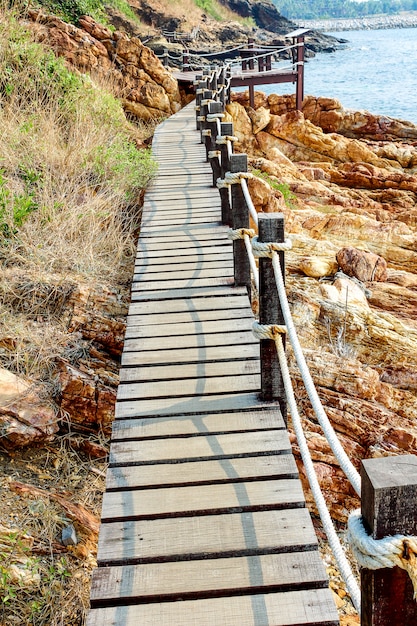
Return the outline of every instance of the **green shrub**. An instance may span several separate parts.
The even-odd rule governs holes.
[[[285,203],[289,208],[293,208],[296,196],[290,189],[288,183],[280,183],[265,172],[263,172],[260,170],[255,169],[251,172],[256,176],[264,180],[272,187],[270,188],[277,190],[281,192],[284,198]]]

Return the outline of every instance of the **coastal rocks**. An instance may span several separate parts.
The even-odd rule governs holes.
[[[394,138],[417,139],[417,129],[415,124],[381,115],[374,115],[366,111],[346,110],[337,99],[322,97],[307,96],[303,102],[302,109],[304,116],[327,133],[338,133],[347,137],[364,139],[383,140]],[[295,109],[295,98],[292,103]]]
[[[143,120],[157,119],[176,112],[181,108],[181,100],[177,82],[151,50],[142,44],[140,40],[134,37],[130,38],[125,34],[118,31],[113,32],[109,29],[98,24],[91,17],[85,16],[79,20],[80,29],[53,16],[47,16],[38,11],[30,10],[29,14],[37,39],[50,46],[58,56],[63,56],[71,66],[81,71],[95,74],[112,84],[115,95],[122,100],[126,111]]]
[[[342,271],[349,276],[352,276],[363,282],[368,281],[383,281],[387,280],[387,263],[382,257],[367,251],[359,250],[349,247],[347,247],[340,250],[336,256],[337,261]]]
[[[381,119],[359,112],[344,112],[335,100],[306,98],[302,112],[294,111],[293,96],[268,96],[257,94],[254,111],[239,93],[229,109],[230,121],[245,114],[245,136],[234,146],[243,151],[243,145],[253,149],[249,157],[249,165],[272,185],[287,186],[293,196],[281,210],[285,217],[285,230],[293,245],[286,257],[288,297],[301,344],[324,407],[348,455],[358,468],[362,458],[395,454],[414,453],[417,440],[417,243],[417,210],[415,125],[392,120],[383,125]],[[310,451],[332,515],[341,521],[359,502],[339,467],[321,431],[289,351],[290,365]],[[307,502],[315,508],[307,489]],[[301,478],[305,480],[304,469],[300,464]],[[252,138],[249,134],[248,120],[252,125]],[[298,455],[297,443],[292,438],[294,449]]]
[[[57,417],[53,408],[42,396],[39,389],[10,372],[1,367],[0,372],[0,441],[6,449],[18,446],[23,446],[50,441],[58,430]]]

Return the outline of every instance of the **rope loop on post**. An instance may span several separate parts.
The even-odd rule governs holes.
[[[247,236],[252,239],[255,235],[255,231],[252,229],[241,228],[239,229],[230,229],[227,234],[228,238],[234,241],[241,239],[244,239],[246,235]]]
[[[206,116],[204,115],[201,115],[197,116],[197,121],[202,122],[204,122],[206,120]]]
[[[198,111],[196,112],[200,111],[200,106],[199,105],[195,105],[195,108],[194,106],[195,111]]]
[[[211,129],[203,129],[201,132],[201,134],[204,138],[204,136],[211,137]]]
[[[197,94],[195,95],[202,95],[204,90],[201,88],[197,89],[196,89],[195,93]],[[196,80],[194,84],[198,84],[198,82],[201,82]]]
[[[207,121],[210,122],[216,121],[217,119],[221,119],[226,116],[225,115],[224,113],[210,113],[205,117],[207,117]]]
[[[249,179],[254,177],[252,173],[248,172],[238,172],[236,173],[226,172],[224,177],[222,180],[221,178],[217,179],[217,186],[219,189],[223,188],[228,187],[233,184],[240,184],[241,179],[246,178],[244,179]]]
[[[221,156],[221,151],[217,150],[210,150],[212,151],[208,151],[208,155],[207,155],[209,159],[219,157]]]
[[[265,325],[259,324],[258,322],[254,322],[252,326],[252,331],[255,337],[260,340],[263,339],[270,339],[274,341],[276,340],[278,336],[286,333],[287,329],[285,325],[275,325],[277,324]]]
[[[360,566],[364,568],[373,570],[397,566],[407,571],[411,579],[414,590],[414,599],[417,599],[417,536],[407,536],[398,534],[393,536],[388,536],[381,539],[374,539],[367,533],[363,523],[363,519],[360,510],[358,509],[351,513],[348,519],[348,531],[347,538],[353,553]]]
[[[201,105],[203,106],[207,106],[210,103],[214,101],[211,99],[202,99],[201,101]]]
[[[223,145],[227,144],[228,141],[234,142],[235,141],[239,141],[238,137],[233,135],[221,135],[216,138],[216,143],[219,145]]]
[[[257,236],[252,239],[252,244],[253,252],[255,257],[272,257],[273,253],[281,251],[286,251],[292,249],[292,242],[288,239],[281,243],[276,242],[260,243]]]

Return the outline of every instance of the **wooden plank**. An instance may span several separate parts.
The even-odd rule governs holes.
[[[174,281],[202,279],[203,280],[211,278],[220,278],[233,276],[233,265],[228,263],[222,264],[216,264],[213,266],[206,267],[201,261],[191,269],[178,269],[176,272],[172,270],[172,266],[168,272],[160,271],[158,267],[153,272],[150,267],[144,273],[134,273],[133,280],[135,283],[139,283],[143,281]]]
[[[233,346],[241,344],[246,345],[254,344],[259,345],[259,341],[256,339],[251,331],[249,329],[237,332],[228,331],[203,335],[190,334],[169,336],[161,338],[158,348],[162,350],[193,348],[197,348],[201,350],[211,347]],[[134,337],[125,339],[125,348],[126,352],[133,351],[139,352],[150,351],[155,351],[156,344],[153,336],[149,337]],[[198,361],[204,353],[201,352]]]
[[[173,398],[164,398],[140,400],[132,400],[116,403],[115,414],[115,419],[126,419],[141,416],[154,417],[158,416],[165,417],[172,415],[184,414],[184,415],[205,413],[210,412],[219,412],[236,411],[248,408],[253,408],[265,406],[259,398],[259,394],[251,392],[233,394],[195,397]]]
[[[218,311],[221,315],[221,311],[231,309],[235,310],[249,308],[248,295],[237,292],[238,293],[229,293],[217,295],[213,295],[209,298],[200,298],[194,299],[190,298],[186,298],[179,300],[169,300],[167,301],[161,300],[139,303],[130,303],[128,316],[140,315],[146,319],[147,315],[156,316],[163,313],[170,314],[175,314],[188,313],[192,311],[204,312],[213,311]]]
[[[220,257],[210,260],[194,255],[190,257],[178,257],[178,263],[175,263],[171,257],[165,257],[165,263],[154,263],[153,259],[151,263],[141,263],[136,260],[135,267],[135,275],[156,274],[164,274],[168,273],[172,277],[178,276],[183,277],[187,275],[194,275],[196,271],[202,271],[205,276],[208,271],[216,270],[218,272],[227,269],[233,268],[233,262],[228,254],[223,254],[224,259]],[[180,264],[180,270],[178,266]]]
[[[161,287],[161,291],[166,290],[165,283],[169,283],[169,291],[174,290],[192,288],[198,286],[202,288],[220,286],[233,286],[233,277],[224,276],[226,277],[221,277],[199,278],[200,277],[178,280],[164,281]],[[142,282],[132,282],[132,291],[142,290],[143,291],[154,291],[158,281],[149,284]]]
[[[208,252],[187,249],[185,255],[180,251],[176,254],[169,254],[169,261],[171,265],[183,264],[184,269],[187,265],[202,261],[204,264],[214,262],[227,262],[230,258],[230,250],[227,248],[213,248]],[[137,255],[135,262],[135,268],[142,268],[143,266],[147,266],[151,263],[153,268],[157,268],[161,265],[167,265],[167,257],[166,252],[161,254],[156,251],[147,250],[146,255]]]
[[[146,219],[142,221],[141,228],[145,229],[149,226],[153,228],[164,227],[170,227],[175,226],[179,227],[200,224],[220,224],[220,219],[219,212],[216,210],[210,214],[202,215],[171,215],[168,217],[161,216],[160,219]]]
[[[243,317],[235,319],[221,321],[221,324],[215,320],[202,321],[198,320],[192,320],[179,323],[166,324],[162,329],[155,329],[152,325],[146,326],[129,326],[126,330],[126,339],[155,337],[154,345],[162,344],[161,347],[166,348],[165,337],[172,336],[178,336],[183,339],[187,335],[192,335],[197,341],[199,335],[217,334],[220,330],[222,333],[248,331],[252,333],[253,316]],[[163,341],[159,341],[162,337]]]
[[[308,511],[305,507],[296,509],[260,511],[214,515],[117,522],[102,524],[99,538],[98,561],[101,566],[129,563],[178,560],[187,560],[218,556],[231,556],[291,552],[317,549],[317,540]]]
[[[269,455],[276,454],[287,454],[292,451],[287,432],[283,430],[274,430],[270,431],[256,431],[215,435],[203,434],[193,437],[172,437],[163,441],[156,439],[133,441],[116,441],[111,444],[109,462],[113,466],[130,464],[135,465],[142,463],[155,463],[197,459],[209,459],[228,457],[253,456],[259,454]]]
[[[259,344],[256,342],[250,344],[231,345],[210,347],[189,347],[173,349],[138,351],[124,351],[122,355],[122,366],[144,366],[168,364],[175,365],[181,363],[208,363],[217,361],[224,363],[230,360],[248,359],[259,358]]]
[[[142,302],[158,300],[159,301],[164,301],[185,298],[183,299],[191,298],[196,299],[209,297],[210,294],[218,294],[222,292],[227,293],[232,293],[232,290],[237,289],[232,285],[223,285],[220,284],[203,287],[203,286],[198,287],[198,286],[187,287],[182,289],[178,288],[168,290],[164,288],[151,290],[144,292],[131,292],[131,302]]]
[[[131,602],[133,598],[138,603],[168,599],[174,600],[195,597],[209,597],[248,592],[256,593],[264,590],[277,591],[327,587],[327,579],[323,564],[316,552],[273,554],[223,559],[212,559],[197,561],[183,561],[176,563],[157,563],[97,568],[93,573],[91,596],[92,605],[122,604],[124,600]]]
[[[272,509],[291,509],[305,506],[305,501],[300,479],[292,479],[266,480],[261,481],[241,482],[165,488],[111,492],[104,492],[101,523],[127,520],[154,519],[192,515],[203,515]]]
[[[121,626],[171,626],[175,625],[188,626],[266,626],[339,626],[339,620],[329,589],[291,591],[286,593],[275,593],[226,598],[216,598],[176,602],[154,603],[143,605],[92,609],[87,621],[87,626]]]
[[[234,458],[226,460],[213,460],[176,463],[165,463],[154,465],[148,465],[121,467],[109,467],[106,476],[106,491],[116,491],[142,488],[191,485],[201,485],[209,483],[221,483],[236,482],[240,480],[260,480],[264,478],[298,478],[297,468],[295,464],[294,457],[290,454]]]
[[[192,364],[176,364],[174,368],[172,364],[123,368],[120,370],[120,383],[126,383],[152,381],[158,381],[162,382],[166,381],[215,377],[242,376],[256,374],[260,374],[260,366],[258,358],[251,360],[240,360],[228,362],[217,362],[209,363],[203,362]]]
[[[148,199],[146,196],[143,206],[143,215],[148,216],[151,212],[155,215],[164,210],[171,210],[175,209],[184,210],[205,209],[220,210],[221,204],[220,195],[217,199],[213,196],[208,197],[203,197],[188,199],[179,199],[174,202],[162,199],[156,200]]]
[[[236,432],[281,429],[285,427],[279,411],[267,408],[259,410],[249,410],[232,413],[207,414],[188,416],[179,415],[173,416],[168,420],[160,419],[149,419],[145,418],[128,420],[117,420],[113,422],[112,441],[134,439],[159,438],[166,438],[178,435],[195,435],[200,433],[213,434],[218,434],[230,432]]]
[[[157,242],[149,241],[157,236],[161,239],[160,244],[175,243],[178,250],[190,246],[198,248],[203,245],[203,242],[211,246],[232,244],[228,238],[227,231],[221,226],[216,226],[210,225],[207,229],[203,226],[195,227],[188,227],[180,232],[175,233],[175,229],[171,232],[161,232],[161,230],[153,232],[142,232],[139,241],[139,249],[147,249],[150,245],[154,246]]]
[[[190,306],[189,312],[179,312],[177,313],[171,312],[149,315],[134,314],[129,314],[127,318],[127,326],[158,326],[162,325],[167,327],[174,324],[193,322],[220,321],[220,320],[247,319],[254,320],[253,313],[247,306],[235,309],[207,310],[202,311],[194,309]]]
[[[118,388],[117,395],[117,401],[140,399],[169,398],[189,396],[213,395],[248,391],[255,391],[259,390],[261,385],[260,374],[251,375],[247,374],[243,376],[221,376],[209,378],[191,378],[182,380],[180,385],[177,380],[172,379],[141,382],[131,382],[121,383]]]

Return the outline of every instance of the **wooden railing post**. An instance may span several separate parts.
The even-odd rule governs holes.
[[[201,102],[203,98],[203,93],[206,86],[206,80],[204,80],[202,76],[197,77],[201,79],[197,84],[196,89],[196,129],[201,131],[202,126],[201,122],[199,118],[201,114]]]
[[[298,45],[297,50],[297,70],[296,93],[296,109],[301,111],[304,94],[304,36],[301,36],[296,39]]]
[[[230,190],[229,188],[220,188],[221,207],[222,223],[230,226],[232,223],[231,209]],[[230,170],[230,166],[228,148],[226,144],[221,144],[220,147],[221,156],[220,171],[220,177],[224,178],[226,172]],[[232,136],[234,131],[233,127],[233,123],[225,122],[221,122],[221,136]]]
[[[220,149],[216,143],[216,139],[218,135],[218,126],[216,121],[206,123],[206,126],[211,132],[209,137],[206,137],[206,143],[207,157],[212,169],[213,181],[213,187],[215,187],[217,180],[221,175],[221,170],[220,161],[218,156],[210,156],[210,152],[216,152]],[[213,102],[209,104],[209,114],[216,113],[223,113],[224,108],[221,102]]]
[[[206,118],[208,111],[208,104],[212,97],[212,91],[207,89],[203,89],[202,99],[200,103],[200,116],[201,120],[200,127],[200,131],[204,130],[206,127]],[[204,138],[202,132],[201,133],[201,143],[205,143]]]
[[[243,239],[238,239],[233,241],[234,273],[235,285],[243,285],[247,287],[249,296],[251,292],[251,279],[250,266],[248,257]],[[242,189],[240,182],[231,185],[232,210],[232,229],[238,229],[242,228],[249,229],[249,211]],[[234,154],[230,156],[230,173],[247,172],[247,154]]]
[[[261,370],[261,396],[263,400],[271,401],[278,400],[283,417],[286,422],[287,415],[284,385],[279,365],[275,342],[271,339],[261,339],[260,344]],[[260,257],[259,262],[259,324],[264,325],[284,325],[284,320],[279,301],[274,272],[270,258]],[[279,242],[284,242],[284,216],[279,213],[258,213],[258,239],[260,243]],[[284,252],[279,252],[280,261],[283,278],[285,280],[285,263]],[[285,336],[283,335],[283,340],[285,348]]]
[[[216,66],[212,66],[211,69],[211,76],[209,84],[209,88],[214,92],[218,92],[217,91],[218,86],[217,81],[218,83],[217,78]]]
[[[417,456],[413,455],[396,456],[363,460],[361,470],[362,484],[361,507],[364,525],[374,539],[380,539],[386,536],[398,534],[417,536]],[[390,569],[369,570],[364,568],[361,572],[361,626],[409,626],[417,624],[417,603],[413,598],[413,587],[408,573],[398,567]],[[406,555],[406,545],[403,551]]]

